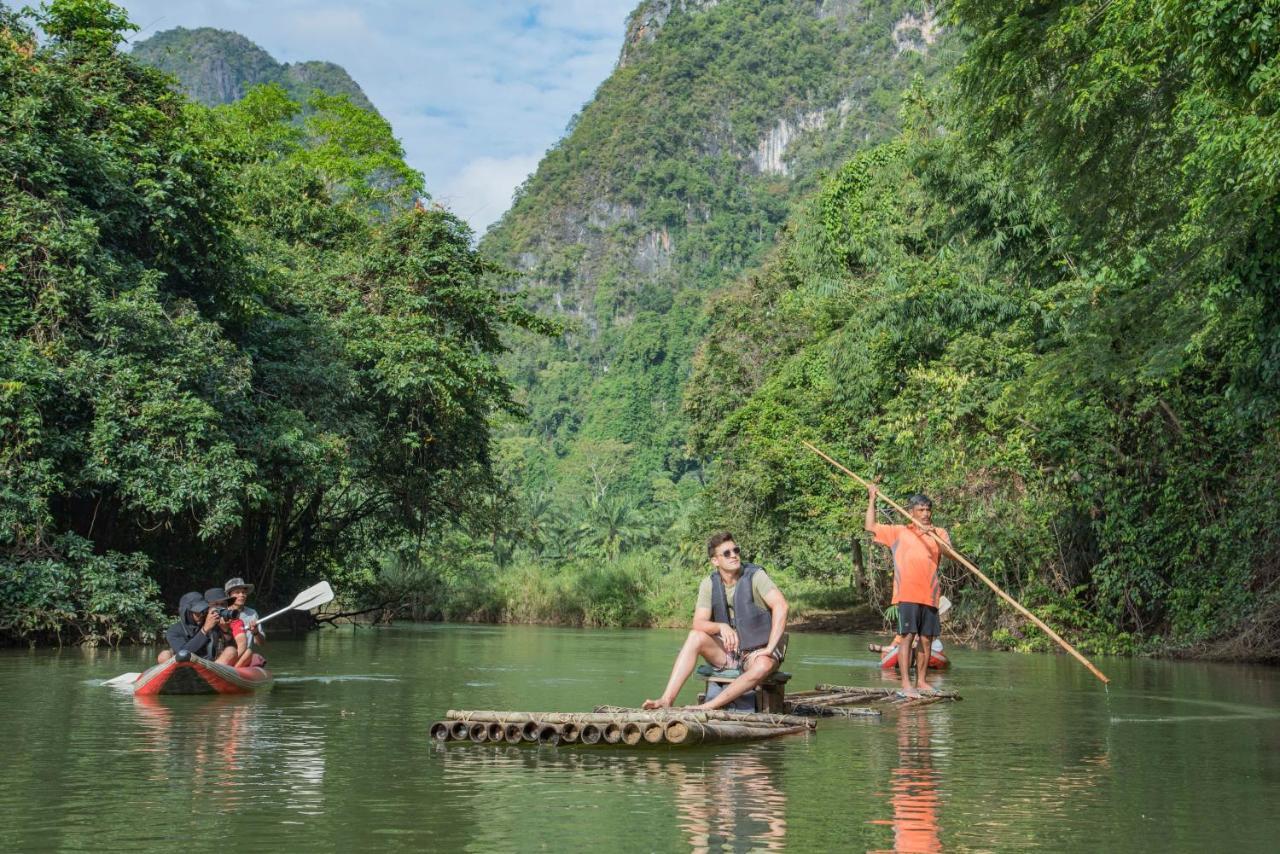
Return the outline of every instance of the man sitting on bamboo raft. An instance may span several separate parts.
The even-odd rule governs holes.
[[[724,707],[756,687],[778,668],[786,653],[785,629],[788,607],[785,597],[760,566],[742,562],[740,550],[730,533],[722,531],[708,540],[708,556],[714,569],[700,586],[691,630],[675,661],[666,689],[660,698],[643,702],[643,709],[667,708],[672,706],[685,682],[693,672],[700,656],[717,670],[740,669],[741,674],[715,697],[694,708],[713,709]]]

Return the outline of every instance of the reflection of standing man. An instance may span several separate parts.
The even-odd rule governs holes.
[[[890,778],[894,854],[929,854],[942,851],[939,823],[940,800],[938,773],[933,767],[928,714],[923,709],[903,710],[897,719],[899,761]]]
[[[778,667],[785,655],[784,636],[788,606],[784,596],[760,566],[742,563],[740,550],[730,533],[721,532],[708,540],[708,555],[714,570],[701,584],[690,633],[676,659],[665,691],[658,700],[645,700],[643,709],[669,708],[696,666],[699,655],[718,670],[740,667],[742,673],[714,698],[695,708],[706,709],[722,708],[754,688]]]
[[[925,681],[931,644],[940,634],[940,621],[938,611],[940,588],[938,569],[940,558],[940,545],[928,534],[933,533],[949,545],[949,536],[945,530],[932,526],[932,502],[927,496],[917,493],[908,498],[907,510],[913,520],[910,525],[883,525],[876,522],[876,505],[877,489],[873,483],[870,487],[864,529],[873,534],[875,542],[890,548],[893,556],[894,576],[892,603],[898,606],[898,633],[903,637],[899,647],[899,665],[903,691],[910,697],[918,697],[921,692],[931,692]],[[910,682],[909,671],[913,649],[915,654],[917,674],[915,687]]]

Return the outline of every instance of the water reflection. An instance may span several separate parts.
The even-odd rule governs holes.
[[[786,837],[786,795],[774,782],[775,771],[757,755],[745,752],[717,756],[700,766],[691,767],[681,762],[671,762],[668,772],[675,783],[675,799],[681,828],[687,835],[691,850],[700,854],[713,850],[783,850]]]
[[[534,774],[540,786],[558,788],[562,782],[575,799],[581,790],[625,792],[627,799],[635,799],[636,811],[658,816],[673,806],[676,829],[692,852],[763,850],[784,850],[787,833],[787,798],[778,778],[777,755],[766,747],[752,746],[715,752],[696,750],[642,752],[608,748],[564,748],[504,745],[435,744],[434,751],[444,770],[446,791],[469,791],[481,813],[490,813],[492,802],[518,803]],[[483,836],[471,841],[500,847],[522,837],[514,827],[503,833],[490,815]],[[538,819],[523,815],[523,831],[530,832]]]
[[[270,778],[278,796],[284,794],[283,806],[306,816],[322,812],[325,769],[325,737],[322,729],[304,719],[292,719],[283,728],[265,703],[252,698],[222,695],[210,697],[133,696],[131,700],[141,732],[135,750],[154,759],[145,775],[155,782],[185,782],[192,794],[218,812],[236,812],[263,795],[257,784]]]
[[[891,852],[938,852],[942,850],[939,825],[939,775],[933,764],[934,753],[931,741],[930,717],[927,711],[923,708],[902,710],[897,720],[898,765],[892,771],[890,777],[890,802],[893,817],[891,821],[878,820],[871,823],[892,826],[894,841]]]

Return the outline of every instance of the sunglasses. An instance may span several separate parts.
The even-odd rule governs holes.
[[[721,551],[719,556],[726,558],[732,556],[738,556],[741,552],[740,548],[735,546],[735,547]]]

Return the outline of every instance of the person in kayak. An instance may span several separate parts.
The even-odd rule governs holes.
[[[910,525],[882,525],[876,521],[877,487],[872,483],[868,489],[869,497],[864,526],[876,542],[891,549],[894,563],[893,604],[898,606],[899,664],[903,694],[913,698],[933,691],[925,682],[932,640],[940,635],[939,605],[940,585],[938,570],[941,550],[931,533],[950,545],[949,536],[945,530],[932,525],[932,501],[919,492],[908,497],[906,508],[913,521]],[[912,650],[915,655],[917,677],[914,687],[909,679]]]
[[[785,630],[788,607],[785,597],[761,567],[741,561],[741,552],[730,533],[722,532],[711,537],[706,548],[713,570],[700,586],[690,632],[674,663],[666,688],[660,698],[643,702],[643,709],[670,708],[684,684],[693,672],[700,656],[718,670],[739,669],[741,674],[712,699],[695,708],[714,709],[726,706],[755,687],[777,669],[786,654]]]
[[[265,640],[265,633],[258,626],[258,613],[246,605],[248,594],[253,591],[254,585],[247,583],[240,577],[235,577],[228,580],[224,586],[225,593],[231,597],[230,607],[237,612],[237,617],[230,622],[230,628],[237,647],[237,658],[234,666],[241,667],[263,664],[262,656],[257,654]]]
[[[868,650],[882,655],[896,655],[903,639],[901,634],[896,634],[889,645],[883,645],[872,642],[868,644]],[[945,615],[952,604],[946,596],[941,596],[939,601],[938,614],[940,618]],[[945,647],[939,636],[932,639],[930,647],[932,653],[942,653]],[[897,622],[898,617],[898,606],[890,606],[885,613],[886,619]]]
[[[220,617],[199,592],[189,592],[181,597],[179,604],[179,621],[170,626],[165,634],[170,648],[159,653],[156,662],[163,663],[182,651],[211,660],[216,656],[221,623]]]

